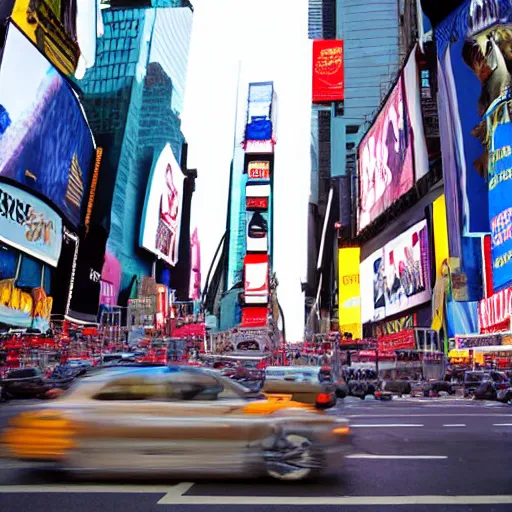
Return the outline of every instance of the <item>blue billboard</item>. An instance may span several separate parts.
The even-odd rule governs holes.
[[[488,105],[484,105],[486,96],[485,83],[478,67],[482,60],[481,42],[475,31],[479,31],[484,19],[473,19],[472,2],[467,1],[436,27],[436,38],[439,66],[439,118],[442,147],[444,174],[447,178],[446,184],[447,192],[453,199],[447,206],[448,221],[460,234],[451,232],[450,255],[459,256],[460,248],[460,236],[478,236],[489,232],[487,186],[485,178],[485,152],[481,141],[483,141],[482,120]],[[459,238],[459,249],[453,246]]]
[[[488,176],[489,198],[489,218],[491,229],[491,240],[492,270],[494,291],[498,291],[507,287],[512,283],[512,147],[512,125],[510,115],[511,101],[509,97],[497,102],[489,110],[486,117],[489,140]]]
[[[10,24],[0,67],[0,177],[10,178],[45,196],[76,226],[80,224],[83,199],[87,192],[94,149],[94,141],[79,102],[73,90],[63,77],[17,28]]]

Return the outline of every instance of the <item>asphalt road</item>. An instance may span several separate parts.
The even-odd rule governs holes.
[[[76,483],[54,472],[36,472],[18,463],[0,459],[0,511],[7,512],[64,510],[69,512],[106,510],[171,512],[197,512],[208,508],[209,512],[235,512],[243,508],[245,512],[330,511],[427,511],[431,512],[450,511],[512,511],[512,406],[461,400],[399,400],[386,403],[348,399],[331,413],[350,417],[355,435],[355,453],[346,460],[343,468],[314,482],[287,484],[266,480],[249,480],[178,482],[173,481],[85,482]],[[0,406],[0,427],[19,406]]]

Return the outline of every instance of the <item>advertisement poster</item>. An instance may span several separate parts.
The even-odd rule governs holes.
[[[190,269],[189,297],[194,301],[200,300],[201,295],[201,258],[200,241],[198,235],[198,230],[196,226],[191,236],[190,243]]]
[[[244,263],[245,285],[244,283],[245,302],[248,304],[266,304],[268,301],[269,285],[268,287],[269,277],[268,275],[269,269],[268,255],[264,254],[247,254],[245,257]]]
[[[416,350],[415,331],[411,329],[412,330],[403,331],[398,333],[386,335],[379,338],[378,343],[378,349],[379,357],[394,357],[396,350]]]
[[[182,208],[184,176],[173,154],[170,144],[166,144],[155,163],[148,183],[141,227],[141,246],[159,257],[172,266],[176,265],[178,258],[179,242]]]
[[[428,253],[428,241],[426,221],[423,220],[385,245],[384,248],[375,252],[360,264],[361,300],[361,311],[362,323],[373,322],[399,313],[429,301],[431,297],[430,284],[430,263]]]
[[[361,319],[361,301],[360,278],[359,268],[360,266],[360,248],[358,247],[339,249],[338,261],[339,265],[339,300],[338,304],[339,318],[339,328],[342,333],[350,332],[355,340],[362,338]]]
[[[247,252],[261,252],[268,253],[268,212],[247,212]]]
[[[512,288],[507,288],[496,293],[489,297],[478,302],[478,316],[479,332],[484,333],[489,333],[498,330],[509,330],[511,324],[512,308]]]
[[[247,183],[246,188],[246,198],[269,198],[270,196],[271,188],[269,184]]]
[[[387,244],[384,249],[385,260],[384,265],[385,287],[385,306],[386,316],[390,316],[411,308],[428,301],[431,297],[429,264],[428,259],[428,242],[426,221],[424,220],[414,226]]]
[[[485,144],[488,137],[484,115],[510,80],[509,71],[512,61],[509,44],[512,33],[511,18],[511,4],[502,0],[473,0],[466,2],[435,28],[435,36],[438,55],[440,88],[439,93],[440,131],[441,138],[444,176],[454,181],[453,185],[448,182],[447,190],[460,190],[460,206],[456,197],[448,203],[449,226],[462,223],[464,235],[479,235],[489,232],[488,195],[486,176],[488,159]]]
[[[83,199],[88,187],[94,149],[92,136],[75,93],[61,76],[14,25],[10,25],[0,67],[0,176],[12,179],[42,194],[51,200],[76,227],[80,223]]]
[[[270,162],[266,161],[252,161],[248,163],[247,172],[249,181],[270,181]]]
[[[409,115],[413,146],[413,152],[415,176],[416,182],[429,172],[429,158],[425,134],[422,107],[422,99],[420,89],[423,90],[420,86],[420,75],[416,59],[416,47],[414,47],[403,70],[403,75],[406,98],[406,107]],[[425,82],[422,77],[422,84]]]
[[[512,101],[508,100],[502,101],[500,101],[490,109],[486,116],[487,130],[489,137],[488,172],[489,206],[489,217],[491,232],[492,277],[494,290],[498,291],[508,287],[512,282],[512,146],[512,125],[510,117],[510,109],[512,105]]]
[[[344,44],[342,40],[314,40],[313,45],[312,93],[312,103],[321,103],[344,100]]]
[[[414,183],[413,162],[413,144],[408,111],[404,95],[404,85],[402,77],[400,77],[385,105],[367,134],[362,140],[359,146],[359,168],[360,200],[358,222],[358,231],[362,230],[389,208],[394,202],[411,189]]]
[[[77,67],[80,54],[79,44],[62,28],[64,24],[77,17],[76,12],[72,12],[74,2],[68,2],[59,0],[48,1],[16,0],[12,15],[13,20],[48,59],[64,74],[73,75]],[[90,32],[95,32],[95,26]],[[94,10],[92,16],[96,17]]]
[[[360,280],[361,302],[361,319],[362,323],[372,322],[383,319],[385,315],[384,278],[384,257],[383,250],[380,249],[360,263]]]
[[[21,190],[5,183],[0,183],[0,240],[56,268],[60,256],[62,245],[62,221],[60,216],[44,202]]]
[[[394,320],[388,321],[384,323],[375,326],[373,332],[374,337],[379,337],[398,333],[404,331],[413,329],[416,325],[416,315],[407,315]]]
[[[266,306],[258,307],[246,307],[242,309],[242,320],[241,327],[248,328],[263,327],[267,325],[268,307]]]

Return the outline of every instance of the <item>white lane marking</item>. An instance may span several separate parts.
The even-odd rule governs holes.
[[[377,414],[379,415],[374,414],[344,415],[348,418],[409,418],[413,417],[417,418],[430,417],[441,417],[443,418],[454,417],[501,417],[505,418],[512,417],[512,414],[495,414],[481,413],[471,414],[458,413],[454,414]]]
[[[466,424],[444,424],[443,427],[451,428],[460,427],[466,427]]]
[[[505,423],[501,424],[493,424],[493,426],[510,427],[512,427],[512,423]]]
[[[512,495],[448,496],[439,495],[423,496],[382,496],[308,497],[236,496],[176,496],[170,493],[160,500],[157,504],[174,505],[247,505],[251,504],[266,505],[296,505],[300,506],[309,505],[321,506],[336,505],[340,506],[347,505],[378,505],[382,506],[389,505],[480,505],[503,504],[512,504]]]
[[[362,454],[351,454],[346,456],[346,458],[355,459],[364,459],[387,460],[438,460],[447,459],[447,456],[427,455],[384,455]]]
[[[386,427],[393,428],[403,428],[420,427],[424,427],[424,425],[422,424],[353,424],[349,426],[352,428],[388,428]]]
[[[33,485],[0,485],[0,494],[5,493],[166,493],[166,495],[180,496],[187,492],[194,484],[183,482],[173,486],[165,485],[122,485],[100,484],[91,485],[85,484],[71,484],[67,485],[57,484]]]

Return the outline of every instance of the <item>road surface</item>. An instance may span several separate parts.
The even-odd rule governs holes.
[[[355,436],[355,452],[340,470],[316,481],[298,484],[286,484],[265,479],[256,480],[206,481],[185,482],[173,481],[86,482],[76,483],[57,473],[32,471],[28,466],[0,458],[0,511],[7,512],[64,510],[70,512],[86,511],[97,512],[108,510],[170,512],[198,512],[207,508],[209,512],[238,512],[243,505],[244,512],[333,511],[426,511],[433,512],[448,511],[497,512],[512,510],[512,407],[495,403],[460,400],[399,400],[391,402],[362,401],[350,398],[329,413],[349,416]],[[15,405],[0,406],[0,426],[5,423],[5,419],[20,408]]]

